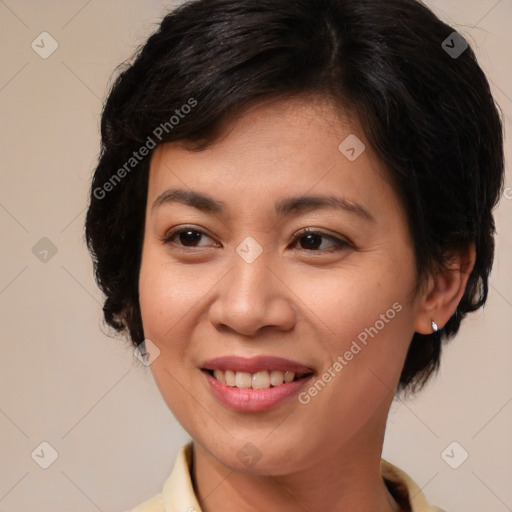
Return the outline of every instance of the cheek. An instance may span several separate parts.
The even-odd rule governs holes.
[[[352,411],[362,422],[376,407],[379,402],[393,393],[396,387],[413,333],[414,311],[410,304],[408,295],[415,275],[413,266],[376,265],[346,269],[335,274],[313,279],[303,277],[295,281],[294,292],[305,301],[310,316],[321,331],[319,336],[324,338],[318,348],[323,351],[324,373],[330,382],[321,393],[330,405],[325,409],[331,411]]]
[[[183,386],[190,387],[187,383],[187,369],[189,365],[187,358],[188,337],[186,331],[191,329],[187,314],[191,313],[200,302],[205,290],[198,279],[190,279],[190,273],[183,272],[183,268],[163,260],[161,254],[150,247],[144,249],[139,278],[139,300],[145,337],[153,342],[160,351],[159,357],[154,360],[150,367],[154,380],[166,404],[176,417],[187,423],[189,406],[187,402],[189,395],[183,392]]]
[[[341,339],[346,341],[359,338],[362,343],[377,334],[386,337],[386,333],[399,332],[408,324],[412,312],[406,309],[409,299],[408,295],[414,274],[403,265],[399,272],[388,265],[376,265],[347,267],[321,275],[309,275],[305,274],[289,277],[295,295],[307,306],[305,310],[317,325],[324,328],[331,349],[337,349]]]
[[[155,252],[148,249],[143,256],[140,272],[139,283],[139,300],[145,336],[150,339],[154,337],[157,342],[162,343],[173,337],[173,331],[180,329],[180,322],[190,313],[199,306],[209,287],[203,275],[196,275],[188,269],[184,272],[183,266],[168,261],[164,262]]]

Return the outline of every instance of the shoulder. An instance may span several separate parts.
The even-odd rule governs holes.
[[[164,484],[161,492],[150,499],[142,503],[136,507],[124,512],[183,512],[194,511],[199,512],[201,510],[196,498],[191,478],[192,450],[192,442],[190,442],[182,447],[178,454],[171,474],[167,479]]]
[[[165,512],[163,496],[161,492],[150,499],[142,503],[136,507],[124,512]]]
[[[408,507],[411,512],[447,512],[442,509],[431,505],[427,501],[425,496],[417,484],[402,470],[396,466],[381,458],[381,473],[386,482],[390,483],[400,495],[399,497],[405,507]]]

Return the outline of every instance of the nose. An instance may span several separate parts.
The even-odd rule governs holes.
[[[219,285],[217,295],[209,310],[210,321],[217,329],[233,331],[244,336],[255,336],[260,330],[273,328],[282,331],[291,330],[295,324],[296,314],[293,304],[293,293],[287,285],[276,264],[272,268],[270,262],[263,254],[250,264],[234,252],[231,270]]]

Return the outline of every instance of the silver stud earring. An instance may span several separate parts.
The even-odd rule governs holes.
[[[434,332],[437,332],[438,330],[438,326],[435,321],[432,321],[432,328]]]

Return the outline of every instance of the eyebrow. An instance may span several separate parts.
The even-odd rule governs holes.
[[[332,208],[342,210],[355,215],[366,221],[375,222],[373,215],[364,207],[345,198],[331,195],[327,196],[321,195],[302,195],[279,200],[275,205],[275,212],[278,217],[283,218],[293,213],[298,214],[321,208]],[[206,194],[176,188],[167,190],[158,196],[152,205],[151,210],[153,212],[163,205],[177,202],[197,209],[206,213],[217,214],[221,215],[227,212],[226,204],[222,201],[217,200]]]

